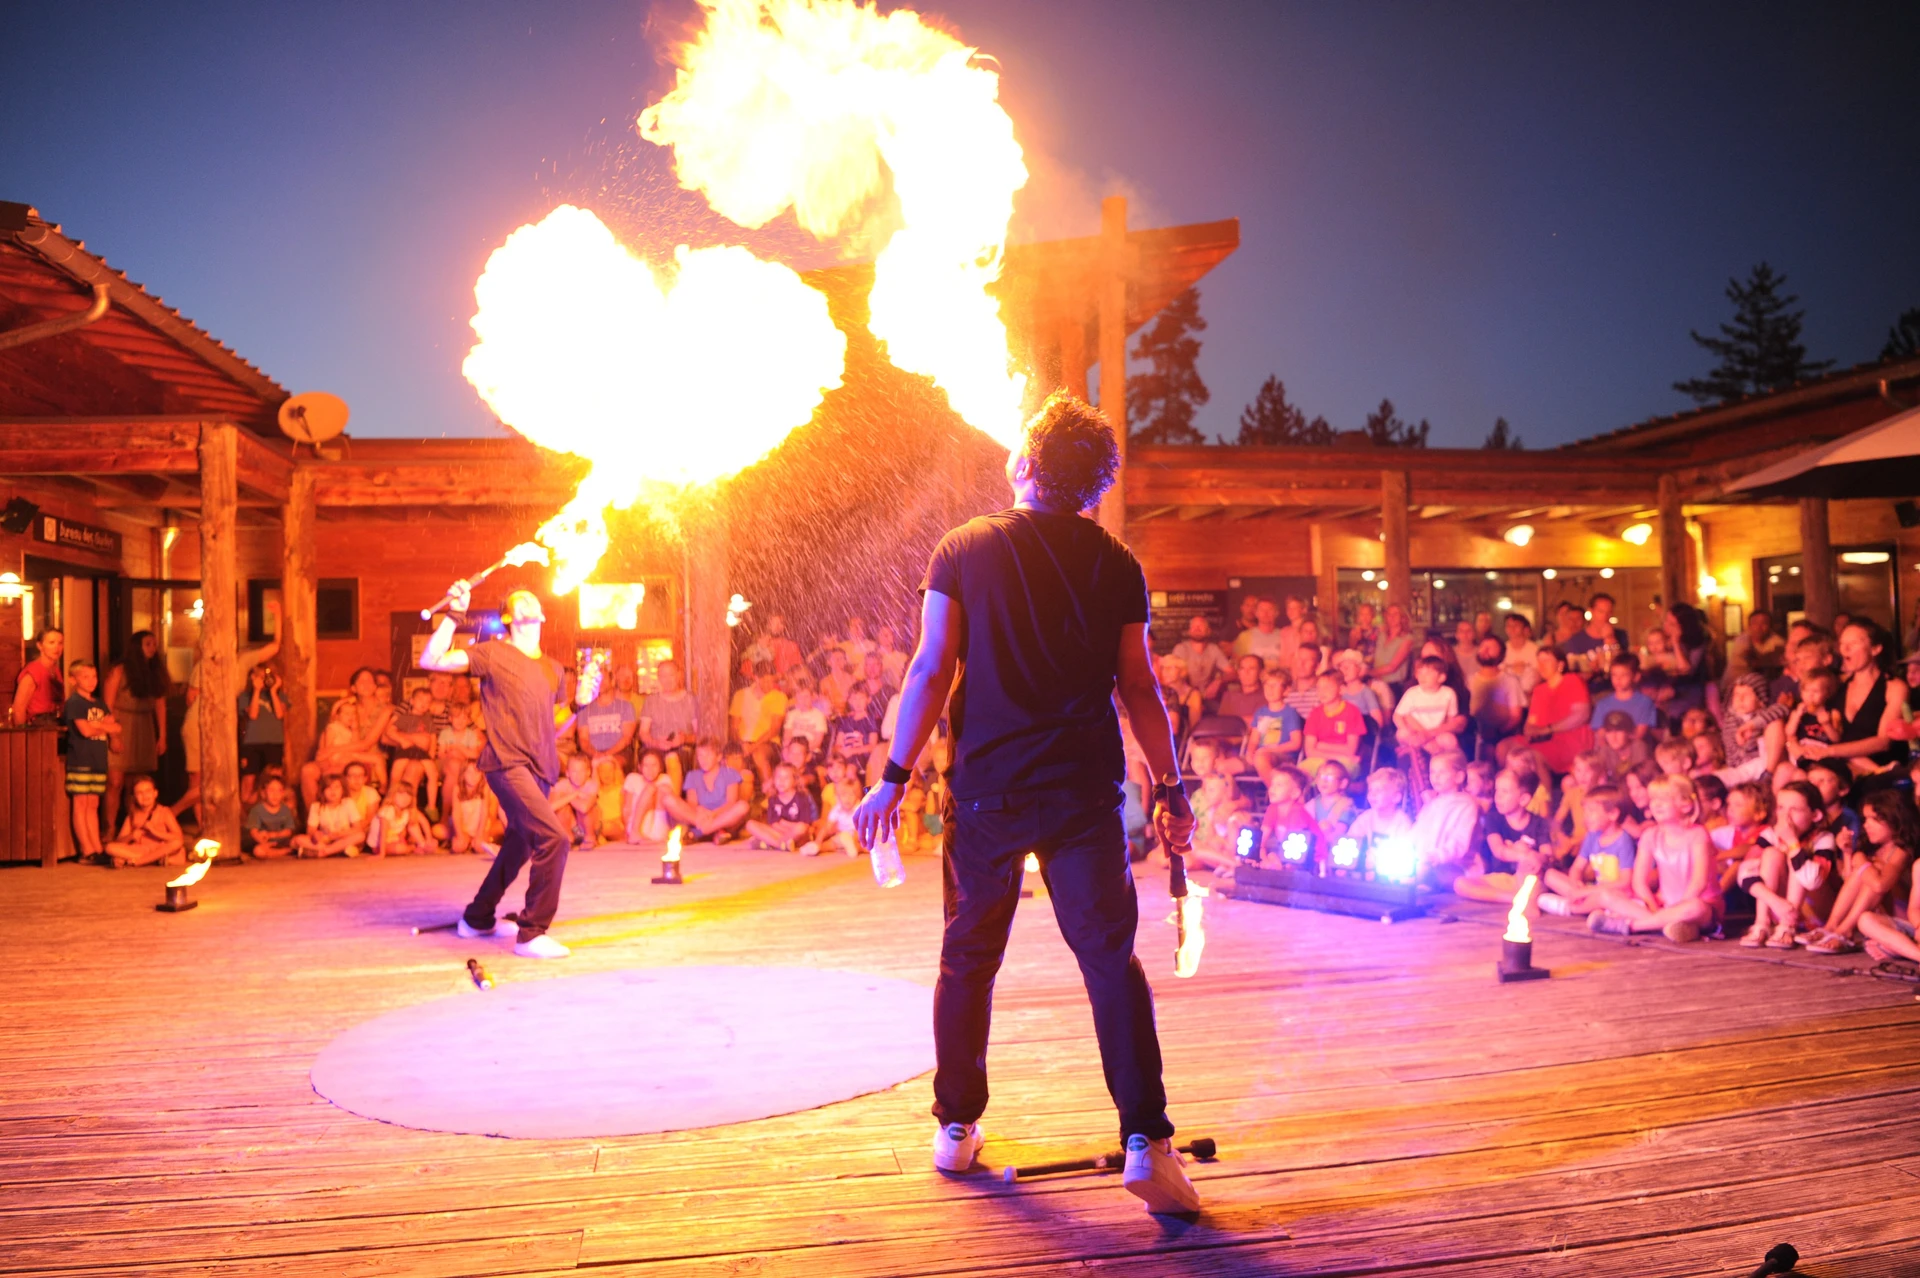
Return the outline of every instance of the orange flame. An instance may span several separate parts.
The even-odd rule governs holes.
[[[825,299],[786,266],[757,259],[743,247],[679,248],[668,279],[626,249],[593,213],[564,204],[538,223],[520,227],[491,256],[476,286],[475,342],[461,371],[503,422],[542,447],[587,458],[593,467],[571,501],[535,535],[556,557],[553,591],[567,594],[590,574],[609,544],[604,512],[729,475],[761,459],[811,416],[826,391],[841,384],[846,339],[829,318]]]
[[[1527,874],[1514,898],[1504,939],[1514,943],[1526,943],[1530,941],[1530,929],[1526,915],[1527,908],[1538,881],[1536,876]]]
[[[547,548],[537,542],[524,542],[510,549],[502,559],[503,565],[517,567],[532,563],[548,566],[552,562]]]
[[[665,851],[662,858],[663,862],[679,862],[681,858],[683,827],[676,825],[671,828],[667,838]]]
[[[761,227],[790,208],[802,227],[821,239],[851,234],[861,244],[881,241],[870,300],[870,328],[897,367],[931,377],[965,420],[1010,447],[1018,439],[1026,378],[1012,370],[998,304],[984,289],[998,278],[1015,194],[1029,177],[1010,121],[997,99],[998,75],[974,60],[977,52],[903,8],[886,14],[854,0],[702,0],[707,24],[676,56],[679,71],[673,91],[639,116],[639,130],[646,139],[673,148],[681,185],[703,193],[713,209],[744,227]]]

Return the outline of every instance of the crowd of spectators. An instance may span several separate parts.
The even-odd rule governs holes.
[[[1584,607],[1561,602],[1540,634],[1526,616],[1481,614],[1444,630],[1416,631],[1403,608],[1362,606],[1345,622],[1322,625],[1300,600],[1249,600],[1234,636],[1215,636],[1204,616],[1159,660],[1163,691],[1199,819],[1194,858],[1223,877],[1248,863],[1303,862],[1326,870],[1338,848],[1360,868],[1392,862],[1427,885],[1471,899],[1508,902],[1529,874],[1541,885],[1536,909],[1584,918],[1599,933],[1661,932],[1677,941],[1736,934],[1744,946],[1920,959],[1913,928],[1920,915],[1911,863],[1920,843],[1909,742],[1920,738],[1920,652],[1900,653],[1872,620],[1841,616],[1831,630],[1797,621],[1782,635],[1763,612],[1729,645],[1714,637],[1699,609],[1680,603],[1638,637],[1619,627],[1614,599],[1598,593]],[[1148,780],[1136,754],[1129,791],[1147,794]]]

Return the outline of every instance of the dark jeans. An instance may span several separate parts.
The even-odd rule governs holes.
[[[985,1110],[989,1096],[986,1067],[993,985],[1003,957],[1019,896],[1025,853],[1036,853],[1062,934],[1078,960],[1091,1004],[1106,1084],[1119,1113],[1122,1140],[1135,1132],[1157,1139],[1170,1136],[1151,990],[1134,948],[1139,909],[1126,851],[1119,792],[1098,795],[1030,792],[952,803],[943,828],[945,928],[934,1007],[937,1060],[934,1114],[943,1123],[973,1123]]]
[[[473,901],[463,911],[468,926],[484,931],[494,926],[499,902],[528,860],[532,860],[525,905],[520,914],[518,940],[523,942],[546,931],[557,913],[561,884],[571,842],[568,831],[547,800],[551,785],[522,765],[484,775],[502,808],[507,827],[499,850]]]

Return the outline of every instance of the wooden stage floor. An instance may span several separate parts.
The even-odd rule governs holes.
[[[464,958],[480,953],[502,982],[682,963],[804,963],[932,980],[937,959],[938,863],[914,858],[906,888],[881,893],[862,864],[691,848],[685,888],[651,888],[652,858],[617,849],[575,856],[557,935],[577,948],[570,961],[538,965],[450,935],[410,937],[409,923],[450,919],[483,868],[474,858],[220,866],[191,914],[157,915],[163,872],[62,867],[0,873],[9,908],[0,1049],[0,1272],[134,1275],[854,1275],[1115,1273],[1135,1277],[1408,1273],[1646,1278],[1749,1273],[1772,1243],[1793,1242],[1821,1278],[1920,1274],[1920,1009],[1910,988],[1835,972],[1856,963],[1597,939],[1550,922],[1535,946],[1553,981],[1498,987],[1496,910],[1393,925],[1214,901],[1206,961],[1196,980],[1174,981],[1163,881],[1143,883],[1143,953],[1156,983],[1174,1117],[1185,1136],[1216,1136],[1222,1156],[1195,1172],[1207,1206],[1197,1221],[1151,1219],[1107,1176],[1005,1187],[993,1173],[948,1181],[929,1169],[929,1078],[816,1111],[711,1130],[605,1140],[519,1141],[415,1132],[350,1116],[310,1091],[308,1065],[331,1036],[373,1014],[465,989]],[[999,991],[988,1163],[1098,1153],[1115,1139],[1079,979],[1041,897],[1024,908]]]

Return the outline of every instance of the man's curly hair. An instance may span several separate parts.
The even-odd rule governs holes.
[[[1062,389],[1051,394],[1026,426],[1026,453],[1032,464],[1034,481],[1041,497],[1050,504],[1081,512],[1097,504],[1116,479],[1121,459],[1114,431],[1101,411]]]

